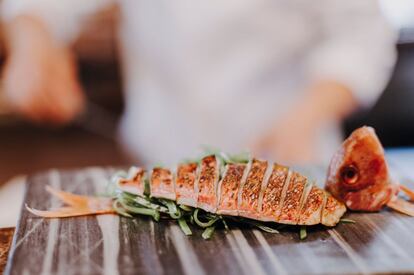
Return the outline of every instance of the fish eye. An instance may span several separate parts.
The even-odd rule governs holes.
[[[349,185],[353,185],[357,183],[359,177],[359,173],[357,168],[355,166],[351,165],[344,167],[341,172],[341,177],[344,183],[348,184]]]

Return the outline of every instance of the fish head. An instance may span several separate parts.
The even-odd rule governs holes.
[[[383,148],[373,128],[365,126],[355,130],[343,143],[332,159],[328,171],[326,185],[326,189],[335,197],[339,200],[345,203],[348,208],[352,210],[369,211],[378,211],[388,202],[397,191],[397,187],[393,184],[390,178],[388,166],[385,157]]]

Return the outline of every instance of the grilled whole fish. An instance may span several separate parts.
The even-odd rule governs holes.
[[[130,168],[127,175],[117,178],[116,185],[119,191],[138,196],[173,201],[180,205],[198,208],[213,214],[242,217],[261,221],[295,225],[311,225],[322,224],[328,226],[335,226],[346,211],[346,206],[327,192],[313,184],[309,179],[285,166],[254,158],[244,163],[225,162],[216,155],[210,155],[203,158],[199,162],[179,164],[175,171],[166,168],[156,167],[149,171],[136,167]],[[99,214],[115,213],[114,208],[114,202],[107,198],[101,198],[77,195],[61,191],[48,187],[47,190],[67,204],[68,206],[46,211],[27,208],[33,214],[44,217],[66,217]]]
[[[145,178],[149,179],[150,197],[161,199],[175,200],[179,204],[199,208],[207,212],[223,215],[238,216],[261,221],[275,222],[283,224],[302,225],[314,225],[320,223],[327,226],[334,226],[346,211],[345,205],[337,200],[331,195],[315,185],[304,176],[284,166],[253,158],[247,163],[229,163],[222,166],[221,159],[214,155],[203,157],[200,164],[194,163],[179,164],[175,173],[165,168],[155,168],[147,173],[142,168],[132,168],[127,178],[120,178],[117,183],[120,190],[140,196],[144,196],[145,184]]]

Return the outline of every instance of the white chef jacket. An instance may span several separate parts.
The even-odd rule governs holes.
[[[249,142],[273,126],[302,94],[306,86],[319,79],[337,80],[350,88],[362,106],[369,106],[374,103],[387,81],[395,61],[395,34],[381,13],[379,5],[375,0],[213,0],[205,1],[183,0],[119,0],[123,19],[120,28],[121,54],[126,94],[126,109],[121,125],[121,136],[128,149],[149,164],[160,162],[168,164],[196,154],[202,144],[216,147],[228,152],[236,152],[247,147]],[[81,23],[86,16],[112,2],[107,0],[4,0],[2,9],[5,21],[19,14],[31,14],[40,15],[57,39],[68,43],[76,37]],[[320,154],[320,160],[329,160],[341,139],[339,125],[332,123],[320,131],[320,136],[315,146]]]

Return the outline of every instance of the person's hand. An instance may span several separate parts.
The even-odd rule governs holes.
[[[291,107],[290,111],[279,119],[277,124],[272,126],[269,131],[252,142],[250,147],[255,155],[275,158],[282,163],[291,164],[301,164],[315,162],[319,161],[318,152],[316,152],[320,129],[325,126],[327,122],[339,121],[351,113],[357,106],[356,102],[351,92],[347,87],[336,82],[328,81],[324,81],[318,83],[310,88],[303,98],[295,105]]]
[[[9,24],[8,29],[9,38],[8,45],[9,55],[3,73],[3,88],[5,97],[12,110],[35,122],[41,122],[59,124],[70,122],[83,109],[84,97],[76,75],[76,68],[74,59],[68,49],[58,46],[41,22],[32,18],[22,17]]]

